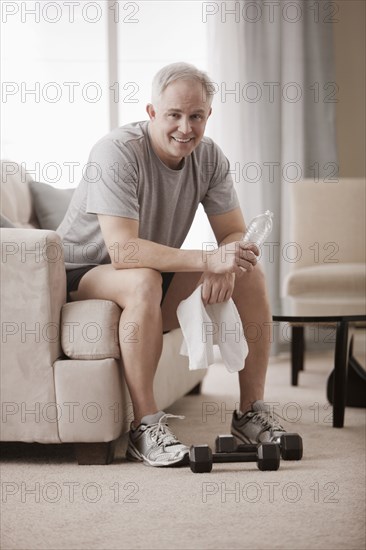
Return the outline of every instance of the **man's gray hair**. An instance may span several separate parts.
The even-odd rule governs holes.
[[[198,69],[193,65],[183,62],[176,62],[163,67],[154,77],[152,84],[152,102],[155,106],[162,94],[168,85],[177,80],[183,79],[188,80],[196,80],[200,82],[202,86],[202,98],[207,101],[210,106],[214,95],[214,88],[211,81],[206,73]]]

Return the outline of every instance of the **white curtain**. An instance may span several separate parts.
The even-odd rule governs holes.
[[[337,159],[335,129],[335,102],[337,98],[337,86],[334,80],[331,14],[320,12],[322,3],[314,3],[301,0],[295,2],[243,1],[236,2],[207,3],[203,15],[208,27],[209,74],[216,92],[207,132],[220,146],[228,158],[246,222],[268,208],[274,212],[274,228],[269,241],[274,244],[263,247],[261,261],[266,274],[272,306],[279,307],[281,282],[289,267],[289,239],[287,234],[288,210],[286,195],[283,191],[286,181],[297,181],[305,177],[324,179],[337,178]],[[314,8],[318,5],[318,14]]]

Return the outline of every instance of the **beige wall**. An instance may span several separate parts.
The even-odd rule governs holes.
[[[339,21],[334,23],[334,40],[336,81],[339,87],[338,97],[339,101],[336,106],[337,120],[337,135],[340,172],[340,176],[356,177],[365,176],[365,99],[366,95],[365,84],[365,8],[366,4],[365,0],[336,0],[335,4],[339,7],[339,13],[335,16]]]

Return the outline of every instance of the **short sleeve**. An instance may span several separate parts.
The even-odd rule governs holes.
[[[239,206],[239,202],[231,175],[229,162],[219,147],[213,143],[213,149],[212,160],[206,164],[209,168],[210,176],[210,182],[205,196],[201,202],[207,215],[211,215],[222,214],[231,211]]]
[[[91,213],[139,219],[139,207],[137,194],[138,176],[138,168],[136,162],[126,146],[119,142],[111,140],[105,140],[96,144],[91,151],[88,164],[84,172],[84,178],[88,183],[86,212]]]

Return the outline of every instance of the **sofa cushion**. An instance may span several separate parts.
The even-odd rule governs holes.
[[[32,181],[28,184],[30,189],[35,212],[41,229],[56,230],[62,221],[64,217],[75,189],[57,189],[50,185],[40,182]]]
[[[357,296],[337,297],[337,300],[332,297],[315,295],[317,296],[291,297],[286,300],[286,310],[294,316],[308,316],[312,317],[317,316],[344,316],[365,315],[366,311],[366,300]],[[351,324],[357,324],[356,321]]]
[[[362,263],[343,263],[335,264],[325,264],[297,269],[290,273],[285,280],[284,285],[284,294],[294,297],[300,296],[304,297],[309,296],[317,296],[322,297],[327,296],[337,300],[337,297],[356,296],[364,297],[366,284],[366,265]]]
[[[113,301],[105,300],[90,299],[84,301],[70,302],[65,304],[62,309],[61,318],[61,343],[64,354],[72,359],[89,359],[120,358],[119,335],[119,322],[121,314],[121,310]]]

